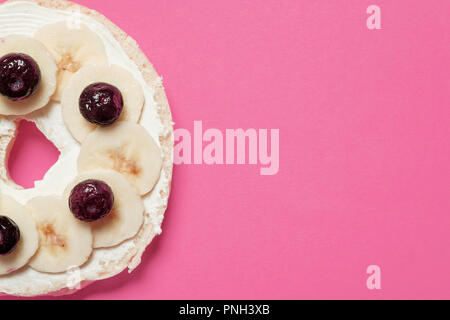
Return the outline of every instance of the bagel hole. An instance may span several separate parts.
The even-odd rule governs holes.
[[[26,189],[33,188],[36,181],[42,180],[45,175],[48,171],[57,161],[60,154],[59,150],[45,136],[36,126],[32,121],[20,120],[17,127],[16,137],[9,154],[7,168],[9,176],[16,184],[21,186]]]

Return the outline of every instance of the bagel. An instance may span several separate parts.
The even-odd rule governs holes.
[[[21,1],[11,0],[0,5],[0,19],[3,23],[0,33],[0,37],[4,38],[12,34],[30,37],[34,37],[38,30],[49,24],[76,19],[96,34],[103,43],[108,65],[118,65],[132,75],[143,91],[144,99],[140,116],[132,118],[154,141],[153,149],[159,150],[161,158],[158,177],[151,192],[145,183],[140,180],[135,193],[141,198],[143,205],[143,222],[136,234],[131,238],[111,247],[94,247],[87,261],[77,268],[80,277],[79,285],[75,289],[72,282],[73,270],[54,273],[37,271],[28,264],[10,273],[0,276],[0,293],[18,296],[61,295],[72,293],[95,281],[112,277],[126,269],[131,272],[140,264],[142,255],[154,237],[160,234],[165,211],[167,207],[172,177],[173,157],[173,125],[171,113],[161,78],[135,41],[123,31],[101,14],[95,11],[65,0],[31,0]],[[106,168],[92,168],[85,172],[80,172],[79,156],[86,135],[96,133],[95,129],[84,131],[81,136],[75,136],[63,117],[64,87],[42,108],[22,115],[0,115],[0,202],[4,197],[28,209],[32,218],[32,207],[26,205],[33,199],[58,195],[64,198],[65,190],[81,173],[88,176],[90,171]],[[8,156],[16,136],[18,122],[23,119],[34,122],[39,130],[56,146],[60,153],[59,159],[50,169],[41,181],[36,181],[34,188],[24,189],[14,183],[8,175],[7,166]],[[80,66],[80,70],[68,70],[74,74],[60,75],[67,90],[72,90],[70,82],[84,66]],[[92,171],[102,177],[103,172]],[[92,60],[94,65],[101,62]],[[117,170],[113,166],[107,170]],[[146,186],[142,189],[138,189],[142,185]]]

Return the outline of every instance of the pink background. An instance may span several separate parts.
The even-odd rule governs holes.
[[[288,0],[241,1],[181,0],[161,1],[135,0],[131,1],[79,0],[81,4],[100,11],[135,38],[163,76],[177,128],[193,129],[193,120],[202,120],[204,128],[280,128],[280,172],[274,176],[260,176],[255,166],[209,166],[181,165],[174,168],[173,189],[161,236],[150,245],[140,267],[131,275],[124,273],[115,278],[99,282],[71,297],[79,299],[190,299],[409,298],[450,298],[450,205],[449,186],[450,158],[449,22],[450,0],[423,1],[361,0],[331,1]],[[12,176],[25,185],[40,174],[56,155],[50,146],[22,141],[23,154],[17,150],[16,161],[26,162],[25,152],[31,153],[32,166],[12,165]],[[369,291],[366,286],[366,267],[373,264],[380,265],[382,272],[382,291]],[[380,5],[382,12],[382,30],[369,31],[366,27],[366,8],[372,4]],[[25,125],[24,136],[31,126]]]

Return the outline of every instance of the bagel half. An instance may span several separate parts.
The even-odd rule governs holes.
[[[65,0],[24,0],[30,3],[43,8],[54,9],[76,14],[80,13],[85,19],[92,19],[106,28],[124,52],[139,70],[143,80],[152,94],[153,100],[151,105],[145,104],[140,124],[149,119],[144,117],[147,108],[154,108],[157,116],[149,120],[153,123],[157,123],[159,128],[157,134],[153,133],[153,138],[157,140],[161,149],[163,161],[160,177],[153,191],[142,198],[145,205],[144,222],[137,235],[115,247],[103,249],[94,249],[93,253],[88,262],[80,267],[81,281],[81,288],[95,281],[112,277],[128,268],[129,272],[133,271],[140,263],[142,254],[155,236],[161,233],[161,226],[168,201],[172,177],[173,157],[173,125],[171,113],[161,79],[146,56],[139,48],[136,42],[118,27],[98,12]],[[21,269],[6,276],[0,276],[0,293],[19,296],[58,295],[70,294],[78,290],[69,288],[73,275],[72,271],[57,274],[41,273],[26,266]],[[20,194],[17,201],[23,203],[30,199],[35,189],[40,189],[39,194],[62,194],[66,180],[62,181],[60,185],[49,187],[45,182],[46,177],[40,182],[36,182],[36,188],[32,190],[24,190],[10,179],[7,172],[7,165],[8,155],[15,138],[18,117],[0,116],[0,193],[13,197]],[[60,128],[50,128],[45,122],[53,112],[60,112],[53,101],[47,107],[19,118],[35,122],[37,126],[60,151],[62,155],[77,151],[70,150],[74,140],[67,144],[69,137],[59,133],[67,130]],[[76,163],[67,162],[63,165],[76,167]],[[4,3],[0,7],[18,1],[11,0]],[[64,172],[64,168],[59,168],[60,172]]]

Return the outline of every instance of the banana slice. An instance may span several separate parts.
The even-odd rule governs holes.
[[[36,223],[39,232],[40,246],[36,254],[31,260],[29,264],[35,270],[48,273],[57,273],[64,272],[85,263],[91,255],[93,240],[92,233],[89,225],[74,218],[69,209],[68,203],[64,202],[62,198],[57,196],[47,196],[32,199],[27,203],[27,207],[31,213]]]
[[[21,53],[29,55],[35,60],[39,67],[41,72],[41,80],[35,93],[28,98],[21,101],[12,101],[0,95],[0,114],[7,115],[22,115],[30,113],[47,105],[56,88],[56,76],[57,68],[51,55],[40,42],[32,38],[14,35],[0,39],[0,57],[10,53]]]
[[[114,171],[106,170],[100,170],[85,173],[78,176],[66,189],[64,193],[64,201],[68,202],[69,197],[72,190],[78,183],[90,179],[94,179],[102,181],[109,185],[113,192],[114,196],[114,205],[112,211],[104,218],[90,223],[94,237],[94,248],[101,248],[114,246],[136,235],[140,228],[143,222],[143,217],[144,207],[141,199],[137,191],[124,176]]]
[[[24,207],[8,196],[0,195],[0,209],[1,215],[7,216],[15,222],[19,228],[20,232],[20,239],[16,248],[9,254],[4,256],[0,256],[0,275],[4,275],[12,272],[26,265],[30,259],[35,253],[38,248],[39,240],[36,225],[29,212]]]
[[[118,122],[113,125],[108,127],[99,127],[86,138],[82,144],[78,160],[78,171],[83,172],[99,169],[111,169],[121,173],[138,189],[141,195],[146,194],[151,191],[159,178],[162,165],[161,151],[153,139],[147,131],[139,125],[128,122]]]
[[[55,93],[51,99],[60,102],[64,90],[73,74],[77,72],[82,67],[88,64],[103,64],[108,62],[104,45],[101,39],[93,32],[89,28],[82,24],[71,27],[69,23],[63,21],[47,25],[37,31],[34,37],[38,40],[43,43],[46,48],[50,51],[54,58],[58,67],[58,85]]]
[[[93,83],[102,82],[110,84],[118,88],[121,92],[123,99],[124,107],[121,115],[118,121],[123,121],[138,122],[144,102],[144,95],[143,90],[138,81],[126,70],[116,65],[108,66],[86,66],[79,70],[71,79],[63,94],[62,101],[62,112],[64,121],[74,138],[81,142],[85,139],[87,135],[97,127],[86,120],[81,114],[79,110],[79,99],[82,92],[87,86]]]

